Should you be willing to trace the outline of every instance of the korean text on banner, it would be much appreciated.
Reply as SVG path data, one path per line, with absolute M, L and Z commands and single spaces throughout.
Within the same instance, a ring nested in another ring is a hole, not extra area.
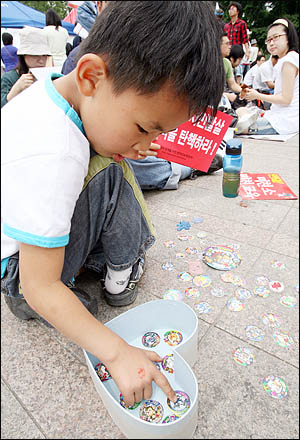
M 275 200 L 296 199 L 298 198 L 288 186 L 277 173 L 262 173 L 258 174 L 250 173 L 241 173 L 241 177 L 239 194 L 243 199 L 254 200 Z
M 232 120 L 233 117 L 218 110 L 216 115 L 208 125 L 208 113 L 205 113 L 199 121 L 195 122 L 195 115 L 188 121 L 181 125 L 173 131 L 161 134 L 154 142 L 162 147 L 158 152 L 157 157 L 173 162 L 181 164 L 196 169 L 207 172 L 222 140 Z

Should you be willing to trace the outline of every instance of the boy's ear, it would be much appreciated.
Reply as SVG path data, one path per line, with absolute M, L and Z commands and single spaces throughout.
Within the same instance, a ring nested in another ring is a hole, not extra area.
M 76 67 L 76 78 L 79 89 L 81 93 L 85 96 L 92 96 L 96 89 L 98 84 L 103 80 L 107 78 L 107 68 L 103 58 L 95 54 L 90 53 L 82 56 L 79 60 Z

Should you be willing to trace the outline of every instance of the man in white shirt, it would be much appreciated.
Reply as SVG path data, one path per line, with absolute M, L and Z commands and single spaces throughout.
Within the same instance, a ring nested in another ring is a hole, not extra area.
M 268 88 L 266 84 L 261 82 L 260 77 L 261 76 L 256 74 L 259 68 L 265 61 L 265 56 L 263 55 L 259 55 L 258 54 L 256 63 L 246 74 L 244 80 L 244 84 L 245 84 L 252 87 L 256 89 L 263 89 Z
M 272 55 L 269 59 L 258 68 L 256 76 L 257 81 L 261 82 L 266 84 L 266 88 L 269 94 L 273 94 L 274 92 L 274 88 L 273 73 L 274 67 L 276 64 L 278 60 L 278 56 L 274 55 L 275 56 Z

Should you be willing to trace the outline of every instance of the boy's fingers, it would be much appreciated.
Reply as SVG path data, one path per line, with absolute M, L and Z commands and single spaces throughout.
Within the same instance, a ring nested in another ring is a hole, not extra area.
M 170 400 L 174 403 L 176 402 L 177 398 L 176 394 L 170 385 L 168 381 L 164 375 L 160 372 L 157 369 L 157 373 L 154 378 L 154 382 L 158 385 Z
M 147 357 L 152 361 L 154 361 L 159 362 L 163 360 L 156 352 L 148 350 L 145 350 Z
M 162 147 L 158 144 L 152 143 L 151 144 L 150 148 L 156 150 L 158 150 Z

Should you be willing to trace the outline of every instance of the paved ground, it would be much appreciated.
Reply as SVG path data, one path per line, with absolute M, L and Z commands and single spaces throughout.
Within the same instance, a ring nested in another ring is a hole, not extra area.
M 266 298 L 256 296 L 246 301 L 244 309 L 239 312 L 230 311 L 226 306 L 228 296 L 219 298 L 211 295 L 211 287 L 222 286 L 234 297 L 237 287 L 220 279 L 221 272 L 205 266 L 205 273 L 213 280 L 210 287 L 201 289 L 201 301 L 210 303 L 211 309 L 208 314 L 199 314 L 199 357 L 194 369 L 199 385 L 199 404 L 198 425 L 194 439 L 298 439 L 298 374 L 299 340 L 298 314 L 299 310 L 298 275 L 299 241 L 299 200 L 275 201 L 249 201 L 241 203 L 242 198 L 228 199 L 223 197 L 221 188 L 222 172 L 182 182 L 178 191 L 148 192 L 146 197 L 158 234 L 157 241 L 148 254 L 145 274 L 140 284 L 140 293 L 134 306 L 158 298 L 169 288 L 184 290 L 190 285 L 177 279 L 177 271 L 188 270 L 187 264 L 175 258 L 175 252 L 184 252 L 188 245 L 202 250 L 208 246 L 218 244 L 237 244 L 243 262 L 233 271 L 246 281 L 246 287 L 252 290 L 256 285 L 255 277 L 259 275 L 283 282 L 286 290 L 281 294 L 273 292 Z M 108 414 L 93 385 L 81 350 L 56 332 L 36 322 L 19 322 L 8 310 L 2 301 L 2 402 L 1 439 L 47 438 L 52 439 L 120 439 L 125 438 Z M 243 143 L 244 172 L 277 172 L 297 195 L 299 195 L 299 136 L 284 143 L 246 139 Z M 273 339 L 274 330 L 263 323 L 261 316 L 270 313 L 278 315 L 281 323 L 280 330 L 290 333 L 295 342 L 287 347 L 278 346 Z M 264 389 L 262 380 L 269 375 L 280 376 L 288 387 L 288 395 L 282 399 L 271 398 Z M 179 211 L 185 211 L 192 225 L 190 232 L 195 238 L 190 242 L 178 241 L 176 224 L 180 219 Z M 250 366 L 237 365 L 231 353 L 238 347 L 248 347 L 256 357 Z M 106 322 L 127 309 L 115 309 L 107 306 L 102 298 L 99 305 L 99 319 Z M 264 338 L 259 342 L 248 340 L 245 330 L 246 325 L 257 325 L 264 333 Z M 96 293 L 98 284 L 92 275 L 81 277 L 81 286 Z M 279 303 L 282 295 L 296 297 L 296 306 L 291 309 Z M 176 267 L 175 271 L 162 271 L 161 263 L 172 260 Z M 167 240 L 175 240 L 176 248 L 166 248 L 162 243 Z M 286 264 L 282 270 L 271 266 L 274 260 Z M 194 224 L 191 220 L 195 217 L 203 217 L 203 224 Z M 206 231 L 207 237 L 200 240 L 196 235 L 200 231 Z M 185 297 L 184 301 L 193 306 L 194 299 Z M 187 256 L 189 261 L 196 256 Z

